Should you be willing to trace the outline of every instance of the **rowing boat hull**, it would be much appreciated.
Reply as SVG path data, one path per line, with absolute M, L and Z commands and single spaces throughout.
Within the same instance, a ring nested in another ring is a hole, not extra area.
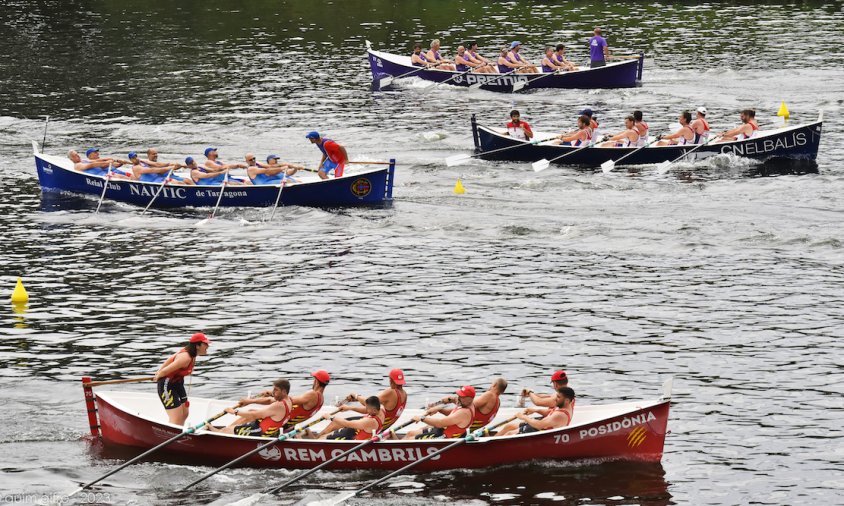
M 700 147 L 696 145 L 647 147 L 624 159 L 620 165 L 633 165 L 656 164 L 666 161 L 671 161 L 696 148 L 685 160 L 692 162 L 717 155 L 733 155 L 758 161 L 779 160 L 777 159 L 814 162 L 818 152 L 823 124 L 821 115 L 817 122 L 779 129 L 751 139 L 717 144 L 713 143 Z M 637 148 L 586 148 L 574 153 L 578 148 L 574 147 L 537 144 L 516 140 L 493 129 L 478 125 L 473 114 L 472 125 L 475 152 L 479 158 L 487 160 L 533 162 L 542 159 L 552 160 L 568 153 L 573 153 L 555 162 L 561 165 L 596 167 L 609 160 L 616 160 L 623 156 L 634 152 Z M 483 153 L 505 148 L 512 148 L 494 153 Z
M 461 468 L 483 468 L 529 461 L 618 460 L 660 462 L 663 452 L 670 400 L 642 402 L 639 406 L 632 404 L 615 416 L 565 428 L 506 438 L 483 438 L 457 447 L 419 465 L 418 470 L 426 472 Z M 97 405 L 102 439 L 105 444 L 149 449 L 178 434 L 178 428 L 149 418 L 130 408 L 118 397 L 127 393 L 107 392 L 97 394 Z M 154 458 L 188 464 L 218 466 L 243 455 L 270 440 L 258 438 L 202 433 L 186 436 L 156 453 Z M 361 441 L 294 440 L 287 442 L 278 442 L 241 462 L 240 466 L 260 468 L 311 468 L 350 448 Z M 392 470 L 400 468 L 454 442 L 454 440 L 421 440 L 417 441 L 384 441 L 370 444 L 329 466 L 334 469 L 369 469 Z M 220 406 L 234 404 L 217 400 L 213 406 L 202 399 L 191 399 L 191 412 L 216 412 Z M 147 396 L 150 402 L 158 402 L 153 394 L 132 393 L 131 396 Z
M 470 73 L 463 75 L 459 72 L 433 69 L 429 70 L 420 70 L 409 76 L 435 82 L 443 82 L 448 80 L 450 85 L 465 87 L 478 83 L 484 83 L 480 88 L 489 91 L 509 93 L 513 91 L 513 85 L 518 82 L 528 83 L 524 90 L 548 88 L 567 89 L 627 88 L 636 86 L 641 83 L 644 55 L 640 55 L 639 59 L 632 59 L 596 68 L 586 68 L 582 70 L 551 75 L 543 74 L 490 74 Z M 367 49 L 367 55 L 376 90 L 381 79 L 388 77 L 397 77 L 420 69 L 410 64 L 408 57 Z M 536 78 L 547 75 L 540 80 Z
M 395 163 L 394 159 L 388 167 L 358 172 L 343 177 L 286 186 L 282 192 L 280 206 L 306 206 L 330 208 L 360 206 L 383 207 L 391 205 Z M 57 157 L 35 153 L 35 161 L 40 185 L 43 192 L 53 192 L 101 196 L 106 180 L 104 176 L 89 175 L 69 168 L 64 160 Z M 152 206 L 156 208 L 211 207 L 216 206 L 221 186 L 203 185 L 190 186 L 166 184 Z M 220 207 L 269 207 L 275 204 L 280 188 L 275 185 L 253 185 L 249 186 L 227 186 L 220 201 Z M 161 185 L 157 183 L 111 179 L 104 197 L 108 199 L 145 207 L 149 204 Z

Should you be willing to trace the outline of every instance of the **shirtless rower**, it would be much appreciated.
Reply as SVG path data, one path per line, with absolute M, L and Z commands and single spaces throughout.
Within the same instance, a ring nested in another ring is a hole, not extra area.
M 565 47 L 563 44 L 559 44 L 555 47 L 555 51 L 553 56 L 556 63 L 564 68 L 564 70 L 571 71 L 579 70 L 579 68 L 571 62 L 565 57 Z
M 497 437 L 517 434 L 524 434 L 568 426 L 571 422 L 573 414 L 575 394 L 571 388 L 565 387 L 559 390 L 554 398 L 554 407 L 548 408 L 528 408 L 515 416 L 522 422 L 513 422 L 502 427 L 495 436 Z M 531 414 L 539 414 L 543 417 L 539 419 L 530 417 Z
M 382 430 L 387 430 L 391 428 L 402 414 L 407 404 L 407 394 L 404 390 L 406 379 L 401 369 L 396 368 L 389 371 L 389 387 L 378 393 L 376 397 L 379 400 L 380 406 L 384 412 Z M 356 393 L 351 393 L 345 398 L 346 402 L 358 402 L 360 406 L 343 405 L 339 407 L 340 411 L 351 411 L 363 414 L 367 412 L 365 397 Z M 317 437 L 321 437 L 343 426 L 330 424 L 321 431 Z M 350 418 L 347 420 L 354 420 L 354 418 Z
M 292 410 L 292 403 L 289 397 L 290 383 L 285 379 L 278 379 L 273 382 L 272 396 L 268 405 L 254 410 L 244 410 L 239 408 L 225 408 L 226 412 L 239 417 L 225 428 L 218 428 L 206 423 L 205 429 L 214 432 L 232 434 L 243 436 L 269 437 L 278 437 L 282 428 L 290 418 Z
M 519 53 L 522 44 L 518 41 L 513 41 L 510 46 L 510 50 L 506 57 L 507 60 L 513 63 L 520 64 L 520 68 L 515 71 L 518 73 L 539 73 L 539 69 L 530 62 L 522 57 Z
M 478 65 L 483 64 L 487 65 L 483 67 L 478 67 L 479 72 L 492 73 L 497 73 L 496 66 L 489 60 L 482 56 L 478 52 L 478 44 L 474 40 L 466 43 L 467 52 L 466 53 L 469 60 Z
M 487 73 L 488 64 L 482 63 L 476 63 L 471 60 L 468 53 L 463 45 L 457 47 L 457 52 L 455 56 L 456 70 L 459 72 L 467 72 L 471 71 L 477 73 Z
M 497 378 L 483 394 L 474 398 L 473 403 L 476 411 L 469 429 L 471 431 L 487 426 L 496 416 L 500 407 L 500 395 L 505 392 L 508 384 L 504 378 Z M 457 399 L 456 394 L 442 398 L 439 402 L 442 404 L 457 404 Z
M 691 122 L 691 113 L 688 111 L 683 111 L 678 118 L 681 128 L 672 134 L 668 134 L 660 136 L 660 141 L 656 144 L 657 146 L 678 145 L 682 145 L 691 144 L 695 136 L 693 131 L 689 125 Z
M 128 158 L 132 164 L 132 169 L 134 177 L 141 182 L 158 183 L 162 183 L 166 180 L 173 184 L 195 185 L 191 178 L 182 178 L 171 174 L 168 179 L 168 175 L 171 169 L 174 170 L 181 168 L 181 164 L 176 163 L 168 165 L 166 164 L 159 164 L 162 166 L 151 166 L 141 160 L 136 152 L 133 151 L 128 153 Z
M 701 144 L 706 142 L 711 128 L 705 118 L 708 110 L 702 106 L 696 109 L 696 118 L 691 122 L 690 127 L 693 131 L 695 135 L 692 144 Z
M 451 71 L 455 71 L 454 61 L 443 58 L 440 52 L 440 39 L 434 39 L 431 43 L 431 47 L 429 51 L 427 51 L 426 56 L 427 61 L 435 65 L 438 69 Z
M 523 389 L 521 393 L 521 397 L 529 397 L 532 403 L 537 406 L 544 407 L 553 407 L 555 404 L 555 394 L 538 394 L 529 389 Z M 566 372 L 562 370 L 558 370 L 551 374 L 551 379 L 550 381 L 554 390 L 559 391 L 560 389 L 568 386 L 568 378 Z
M 638 147 L 643 147 L 648 143 L 649 135 L 649 127 L 647 123 L 643 120 L 643 114 L 641 110 L 637 110 L 633 112 L 633 116 L 635 121 L 634 128 L 638 132 L 639 138 Z
M 635 128 L 635 121 L 634 116 L 630 115 L 625 118 L 625 130 L 617 134 L 612 136 L 605 142 L 598 145 L 600 147 L 634 147 L 638 145 L 639 137 L 638 131 Z
M 589 117 L 585 115 L 578 116 L 578 130 L 563 134 L 558 135 L 557 138 L 550 142 L 551 144 L 573 146 L 580 146 L 591 142 L 593 138 L 594 132 L 593 128 L 590 126 L 591 122 Z
M 383 430 L 385 413 L 377 396 L 370 396 L 364 400 L 365 409 L 363 417 L 343 418 L 327 413 L 323 417 L 339 428 L 331 432 L 320 436 L 319 439 L 344 440 L 367 440 L 372 438 Z
M 218 159 L 217 148 L 209 147 L 204 150 L 206 161 L 203 166 L 191 171 L 191 177 L 197 184 L 208 185 L 220 185 L 226 180 L 225 173 L 231 169 L 242 168 L 248 168 L 245 163 L 225 164 Z M 227 184 L 238 185 L 251 184 L 251 181 L 245 181 L 239 178 L 228 177 Z M 186 159 L 186 165 L 192 165 Z M 193 158 L 188 157 L 192 162 Z
M 512 110 L 510 114 L 511 121 L 506 125 L 507 131 L 505 134 L 515 139 L 528 141 L 532 139 L 534 135 L 530 126 L 527 122 L 520 120 L 520 112 L 517 110 Z
M 278 185 L 283 181 L 293 183 L 298 182 L 292 177 L 299 170 L 304 170 L 306 167 L 292 164 L 279 162 L 280 156 L 273 154 L 269 155 L 266 160 L 266 164 L 256 162 L 253 154 L 251 160 L 248 153 L 247 161 L 250 165 L 246 172 L 253 184 L 260 185 Z
M 412 439 L 455 438 L 463 437 L 471 425 L 475 417 L 475 408 L 473 402 L 476 393 L 474 387 L 470 385 L 465 385 L 455 391 L 457 398 L 456 406 L 450 410 L 434 407 L 428 409 L 425 416 L 415 416 L 413 420 L 427 424 L 431 428 L 409 431 L 403 439 L 407 440 Z M 429 415 L 439 413 L 447 415 L 435 418 Z
M 727 131 L 720 135 L 720 140 L 716 142 L 724 142 L 738 140 L 743 140 L 755 137 L 759 131 L 759 127 L 755 119 L 755 110 L 751 109 L 744 109 L 740 114 L 742 124 L 735 128 Z

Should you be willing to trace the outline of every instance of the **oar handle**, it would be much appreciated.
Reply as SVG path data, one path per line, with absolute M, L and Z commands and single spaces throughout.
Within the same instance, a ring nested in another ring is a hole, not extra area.
M 85 384 L 86 387 L 94 387 L 106 385 L 121 384 L 142 382 L 154 380 L 154 376 L 148 376 L 150 377 L 132 378 L 114 380 L 94 381 Z
M 391 163 L 392 162 L 376 161 L 347 161 L 344 163 L 351 164 L 356 164 L 375 165 L 390 165 Z
M 660 139 L 658 135 L 654 140 L 650 142 L 645 145 L 640 147 L 625 155 L 614 161 L 613 163 L 617 163 L 623 160 L 645 148 L 659 141 Z

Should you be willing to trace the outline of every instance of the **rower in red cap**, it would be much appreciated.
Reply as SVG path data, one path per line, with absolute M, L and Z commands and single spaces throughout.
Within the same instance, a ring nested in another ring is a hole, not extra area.
M 376 394 L 383 414 L 383 425 L 380 430 L 388 430 L 402 414 L 407 404 L 407 394 L 403 388 L 406 382 L 402 369 L 394 368 L 389 373 L 389 387 Z M 345 405 L 339 407 L 340 411 L 352 411 L 366 415 L 370 410 L 366 403 L 367 398 L 352 392 L 345 398 L 346 402 L 356 401 L 362 406 L 351 406 Z M 333 422 L 320 432 L 318 437 L 322 437 L 338 429 L 342 426 Z M 356 420 L 360 417 L 351 417 L 346 420 Z
M 476 411 L 469 430 L 473 431 L 486 426 L 494 419 L 497 414 L 500 407 L 500 395 L 504 393 L 508 385 L 507 381 L 503 378 L 497 378 L 488 389 L 486 392 L 474 398 L 473 403 Z M 456 395 L 450 395 L 440 400 L 439 404 L 454 404 L 458 401 Z
M 157 382 L 158 394 L 168 416 L 169 422 L 176 425 L 183 425 L 188 417 L 189 413 L 189 406 L 188 397 L 184 384 L 184 378 L 192 373 L 197 356 L 206 355 L 210 344 L 209 339 L 202 333 L 196 333 L 191 337 L 187 346 L 165 360 L 155 375 L 153 380 Z
M 554 408 L 528 408 L 515 416 L 522 422 L 512 422 L 502 427 L 494 436 L 502 436 L 531 433 L 543 430 L 549 430 L 568 426 L 571 422 L 573 414 L 575 394 L 571 388 L 563 387 L 554 395 Z M 541 418 L 532 418 L 531 414 L 541 414 Z
M 404 439 L 457 438 L 464 436 L 474 420 L 475 414 L 475 409 L 473 402 L 476 393 L 474 387 L 470 385 L 465 385 L 455 391 L 457 398 L 457 404 L 451 411 L 444 408 L 429 408 L 424 417 L 418 415 L 412 419 L 417 422 L 422 422 L 432 427 L 422 430 L 414 430 L 407 433 Z M 440 413 L 447 416 L 435 418 L 428 416 L 435 413 Z
M 527 388 L 522 391 L 522 397 L 530 397 L 531 400 L 536 406 L 552 408 L 556 405 L 556 394 L 538 394 Z M 557 370 L 551 375 L 551 380 L 554 390 L 558 391 L 562 388 L 568 386 L 568 379 L 565 371 L 561 370 Z
M 324 391 L 327 385 L 330 381 L 330 374 L 324 370 L 318 370 L 311 373 L 313 380 L 312 388 L 299 396 L 290 396 L 289 399 L 292 404 L 292 409 L 289 417 L 285 420 L 284 427 L 284 432 L 288 432 L 293 429 L 295 425 L 304 421 L 312 417 L 322 408 L 324 400 Z M 267 390 L 260 393 L 258 397 L 254 398 L 244 398 L 239 400 L 238 405 L 240 407 L 252 404 L 256 404 L 269 405 L 276 402 L 274 390 Z

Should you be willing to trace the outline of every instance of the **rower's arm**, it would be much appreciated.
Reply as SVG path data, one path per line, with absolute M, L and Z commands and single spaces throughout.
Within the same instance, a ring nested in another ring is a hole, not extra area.
M 187 353 L 182 354 L 178 354 L 174 360 L 169 364 L 159 369 L 154 377 L 154 381 L 156 381 L 163 377 L 167 376 L 173 372 L 188 366 L 190 362 L 191 358 Z
M 554 397 L 544 394 L 537 394 L 531 391 L 529 394 L 530 399 L 535 405 L 545 407 L 552 407 L 555 401 Z
M 356 420 L 350 420 L 339 417 L 335 417 L 331 420 L 337 425 L 344 428 L 351 428 L 357 430 L 362 430 L 368 432 L 372 432 L 377 429 L 378 423 L 374 418 L 363 418 Z
M 449 415 L 439 418 L 426 418 L 423 422 L 433 427 L 442 428 L 457 424 L 460 422 L 465 422 L 469 416 L 469 412 L 465 410 L 459 410 Z
M 257 398 L 244 398 L 239 400 L 238 405 L 241 406 L 245 406 L 251 404 L 255 404 L 268 405 L 275 401 L 272 397 L 259 397 Z
M 311 390 L 304 394 L 297 396 L 290 396 L 291 404 L 300 406 L 304 409 L 308 409 L 308 403 L 311 402 L 316 394 Z M 313 406 L 313 404 L 310 405 Z

